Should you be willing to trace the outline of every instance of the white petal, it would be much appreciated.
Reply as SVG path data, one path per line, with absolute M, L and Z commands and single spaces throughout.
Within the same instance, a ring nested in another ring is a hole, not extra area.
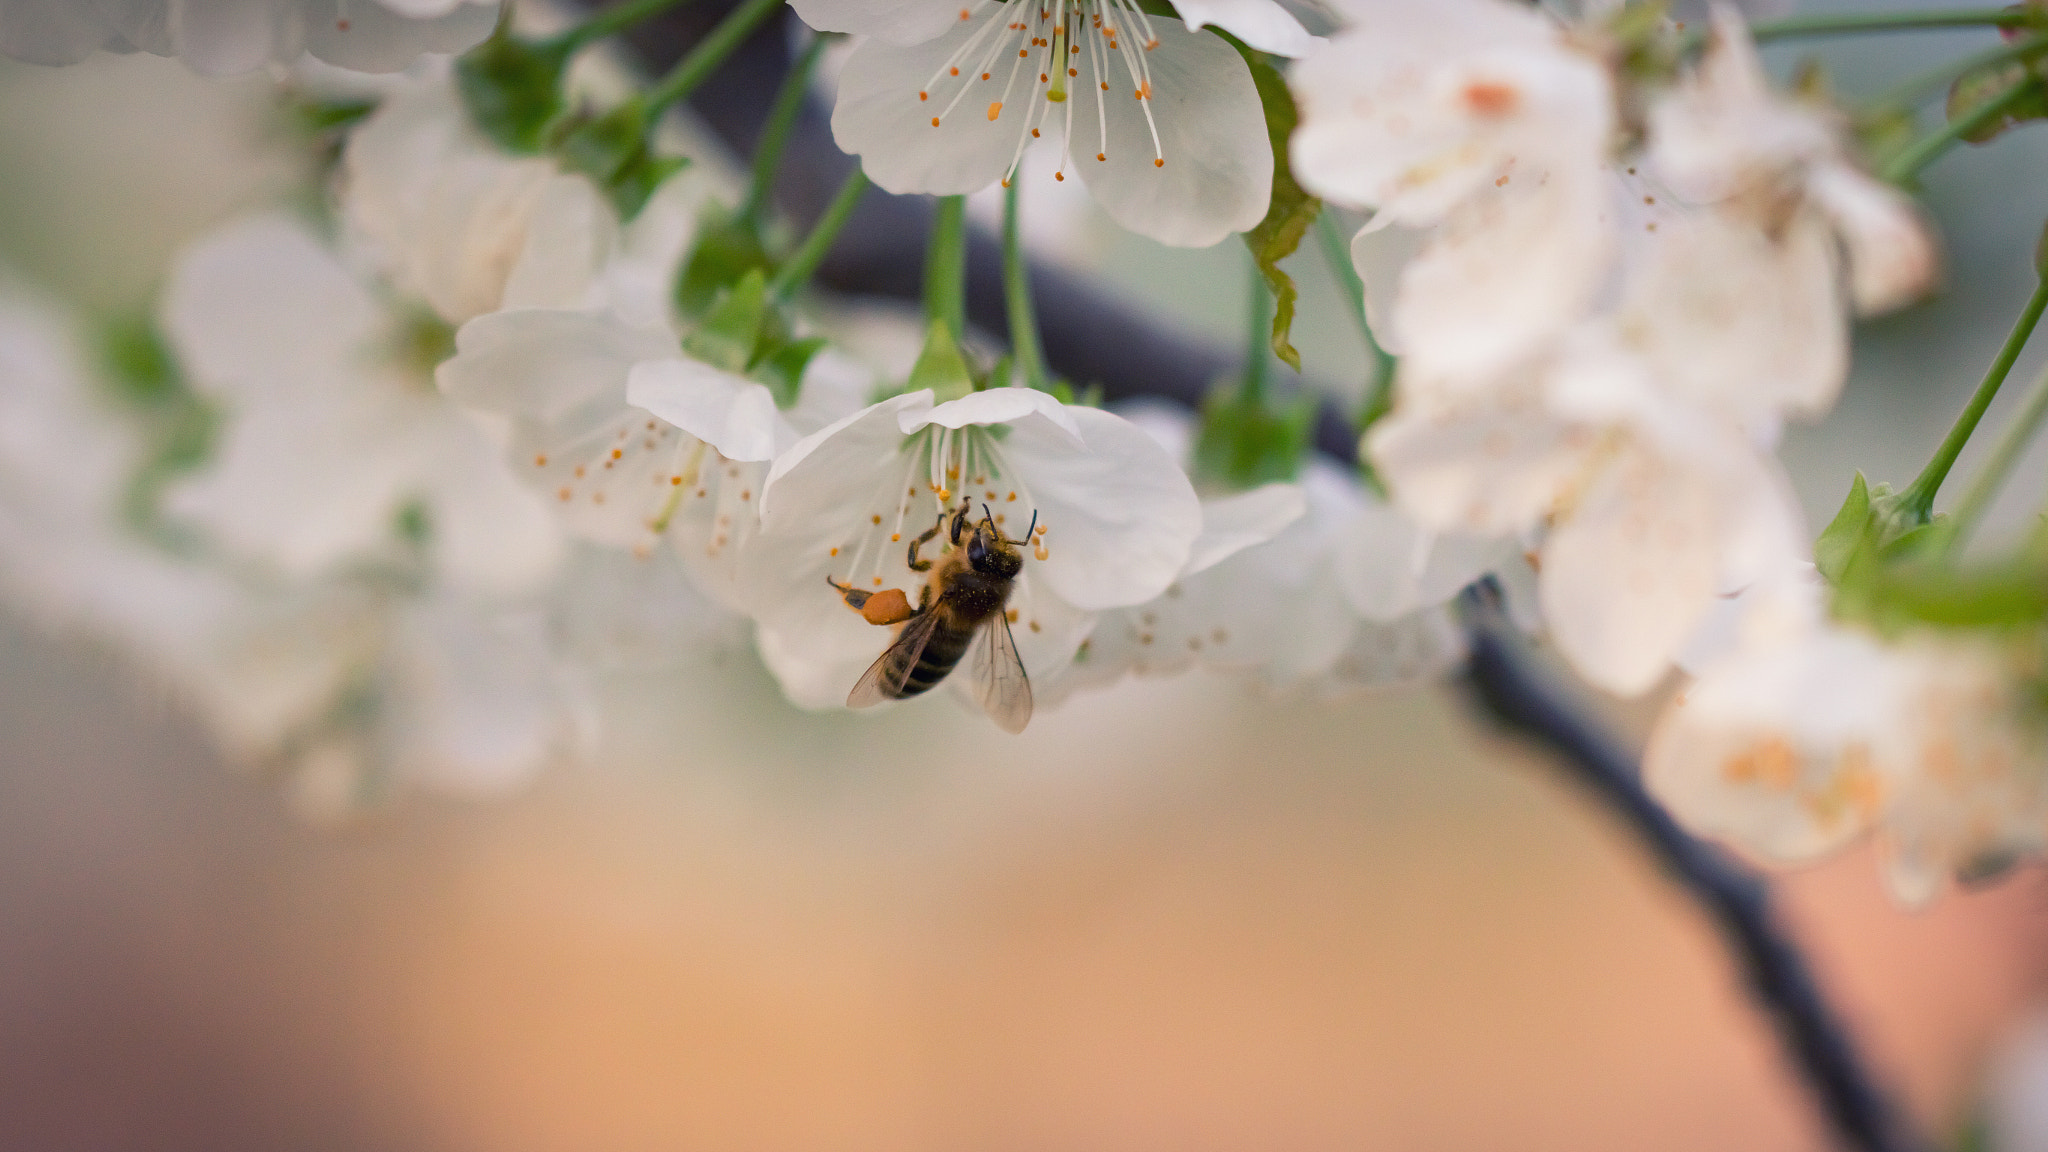
M 390 73 L 406 68 L 424 53 L 458 54 L 482 42 L 496 25 L 498 4 L 489 2 L 423 3 L 419 0 L 374 0 L 310 0 L 306 6 L 305 49 L 320 60 L 359 72 Z
M 435 377 L 443 393 L 460 405 L 553 423 L 567 419 L 587 405 L 603 405 L 607 410 L 625 407 L 628 376 L 634 363 L 676 356 L 678 341 L 666 328 L 627 325 L 601 314 L 541 309 L 492 313 L 472 320 L 457 331 L 457 354 L 439 366 Z
M 1298 484 L 1275 482 L 1251 490 L 1201 501 L 1203 528 L 1193 545 L 1183 578 L 1202 571 L 1251 546 L 1264 543 L 1307 513 L 1307 496 Z
M 543 621 L 533 616 L 492 617 L 458 601 L 443 597 L 409 612 L 393 654 L 393 767 L 404 779 L 461 796 L 501 796 L 529 782 L 567 743 L 567 717 L 554 682 Z
M 1153 85 L 1148 99 L 1139 101 L 1128 73 L 1113 68 L 1093 85 L 1084 84 L 1097 74 L 1084 66 L 1070 101 L 1072 136 L 1068 141 L 1069 173 L 1077 171 L 1108 215 L 1127 229 L 1170 246 L 1203 247 L 1256 226 L 1266 213 L 1270 197 L 1273 159 L 1259 95 L 1241 56 L 1215 35 L 1190 31 L 1172 19 L 1155 20 L 1158 47 L 1144 54 Z M 1107 138 L 1091 106 L 1099 98 Z
M 729 460 L 762 461 L 774 458 L 782 422 L 771 392 L 759 383 L 719 370 L 694 359 L 676 358 L 636 363 L 629 376 L 627 400 L 717 448 Z
M 1940 266 L 1934 238 L 1909 200 L 1894 189 L 1842 164 L 1817 165 L 1809 178 L 1809 191 L 1831 218 L 1848 252 L 1851 297 L 1860 314 L 1883 313 L 1916 301 L 1934 286 Z
M 1273 0 L 1183 0 L 1174 8 L 1190 29 L 1198 30 L 1212 25 L 1235 36 L 1253 48 L 1280 56 L 1299 57 L 1321 43 L 1321 38 L 1311 35 L 1292 14 Z
M 761 497 L 761 516 L 767 526 L 783 525 L 782 531 L 825 539 L 842 532 L 848 515 L 858 515 L 870 493 L 855 490 L 860 480 L 887 471 L 900 452 L 904 438 L 899 423 L 905 413 L 932 407 L 932 393 L 927 389 L 890 398 L 841 419 L 808 436 L 777 457 Z
M 1067 442 L 1076 448 L 1082 444 L 1081 433 L 1069 408 L 1048 394 L 1034 389 L 1004 387 L 981 391 L 925 409 L 909 408 L 900 417 L 900 429 L 906 436 L 930 424 L 955 429 L 974 425 L 1006 424 L 1036 418 L 1049 422 L 1066 435 Z
M 1602 470 L 1545 545 L 1539 579 L 1544 614 L 1561 653 L 1594 685 L 1623 696 L 1637 695 L 1656 684 L 1701 620 L 1717 594 L 1721 537 L 1727 519 L 1715 480 L 1639 451 L 1630 451 Z
M 598 304 L 597 274 L 617 245 L 618 220 L 614 211 L 589 180 L 581 175 L 558 175 L 547 181 L 536 200 L 520 251 L 506 279 L 498 308 L 577 308 Z
M 1079 447 L 1049 419 L 1014 422 L 1002 450 L 1027 483 L 1050 559 L 1029 563 L 1056 594 L 1082 610 L 1099 610 L 1143 602 L 1161 593 L 1184 568 L 1203 523 L 1200 502 L 1179 466 L 1144 432 L 1118 415 L 1076 406 L 1067 410 L 1083 441 Z
M 1512 541 L 1456 533 L 1439 534 L 1421 529 L 1414 521 L 1393 507 L 1375 503 L 1364 506 L 1340 536 L 1335 561 L 1340 580 L 1354 608 L 1369 620 L 1389 622 L 1422 609 L 1440 606 L 1512 553 Z
M 36 65 L 65 65 L 78 62 L 106 43 L 114 31 L 106 18 L 90 6 L 74 0 L 6 0 L 0 3 L 0 54 Z
M 1405 387 L 1406 394 L 1395 412 L 1375 426 L 1366 439 L 1366 449 L 1399 507 L 1433 530 L 1488 535 L 1519 533 L 1536 525 L 1583 476 L 1598 445 L 1598 437 L 1588 429 L 1559 420 L 1536 397 L 1523 393 L 1459 403 L 1431 401 L 1423 387 Z
M 553 573 L 563 554 L 553 515 L 534 492 L 514 478 L 494 446 L 472 428 L 456 426 L 439 435 L 426 447 L 432 470 L 422 495 L 429 500 L 431 547 L 441 573 L 453 586 L 492 595 L 508 595 L 536 591 Z M 450 424 L 463 424 L 458 414 L 443 414 Z
M 1008 61 L 998 62 L 989 82 L 981 82 L 964 69 L 960 81 L 969 91 L 950 112 L 945 108 L 958 88 L 943 88 L 921 101 L 918 92 L 968 40 L 973 27 L 962 23 L 934 40 L 899 48 L 877 39 L 858 43 L 842 70 L 832 118 L 833 137 L 843 151 L 860 156 L 865 174 L 887 192 L 950 195 L 975 192 L 997 181 L 1009 166 L 1025 127 L 1021 118 L 1033 103 L 1029 89 L 1011 96 L 1007 113 L 992 120 L 987 115 L 991 102 L 1002 101 Z
M 963 24 L 962 15 L 982 6 L 982 0 L 969 0 L 965 4 L 952 0 L 792 0 L 791 6 L 805 23 L 819 32 L 835 32 L 868 37 L 889 45 L 910 46 L 931 40 Z
M 1412 228 L 1395 224 L 1388 218 L 1374 220 L 1354 236 L 1350 248 L 1352 262 L 1364 285 L 1367 319 L 1375 338 L 1385 350 L 1397 357 L 1406 351 L 1393 319 L 1402 276 L 1436 230 Z

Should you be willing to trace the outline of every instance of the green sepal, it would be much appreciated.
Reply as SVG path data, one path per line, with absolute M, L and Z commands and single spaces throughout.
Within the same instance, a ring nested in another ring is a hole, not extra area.
M 1842 507 L 1816 540 L 1814 548 L 1816 569 L 1831 584 L 1839 584 L 1864 536 L 1870 519 L 1871 493 L 1865 476 L 1859 470 L 1854 477 L 1851 489 Z
M 1301 368 L 1300 356 L 1290 340 L 1299 292 L 1292 278 L 1277 265 L 1294 252 L 1321 209 L 1321 202 L 1304 191 L 1292 175 L 1289 159 L 1289 142 L 1298 122 L 1298 111 L 1281 73 L 1261 54 L 1233 41 L 1246 61 L 1263 106 L 1273 157 L 1272 186 L 1268 212 L 1258 225 L 1243 234 L 1244 241 L 1273 295 L 1275 306 L 1270 342 L 1275 355 L 1297 371 Z
M 1885 567 L 1875 580 L 1871 599 L 1880 627 L 1892 630 L 1914 624 L 1951 628 L 2008 629 L 2038 625 L 2048 617 L 2048 567 L 2019 558 L 1965 569 L 1929 562 L 1911 562 Z
M 304 99 L 293 102 L 290 107 L 290 113 L 300 127 L 311 135 L 321 137 L 351 128 L 369 116 L 378 106 L 378 101 L 371 99 Z
M 911 372 L 905 389 L 911 392 L 928 388 L 933 390 L 935 401 L 941 403 L 966 396 L 975 390 L 974 378 L 964 355 L 945 321 L 935 318 L 929 322 L 926 342 Z
M 683 349 L 699 360 L 731 373 L 744 374 L 754 362 L 762 341 L 763 326 L 769 312 L 765 273 L 757 269 L 748 273 L 723 293 L 699 326 L 682 340 Z
M 171 482 L 197 469 L 210 459 L 222 421 L 215 407 L 190 389 L 170 348 L 157 326 L 147 316 L 112 319 L 99 332 L 98 351 L 105 370 L 101 375 L 115 399 L 139 421 L 144 436 L 136 467 L 122 493 L 121 512 L 128 525 L 168 546 L 178 547 L 190 542 L 162 519 L 162 495 Z
M 1982 144 L 2027 121 L 2048 118 L 2048 88 L 2044 88 L 2036 60 L 2010 60 L 1975 70 L 1961 76 L 1951 86 L 1945 106 L 1945 117 L 1952 122 L 1962 120 L 1986 105 L 2003 98 L 2020 85 L 2031 85 L 2030 89 L 1992 121 L 1960 137 L 1968 143 Z
M 756 358 L 748 374 L 769 388 L 778 406 L 785 409 L 793 405 L 799 397 L 803 375 L 812 359 L 830 342 L 818 336 L 773 341 Z
M 679 274 L 674 287 L 674 301 L 684 316 L 701 315 L 717 298 L 720 291 L 732 285 L 749 271 L 759 270 L 766 274 L 774 270 L 759 220 L 750 213 L 716 209 L 705 213 L 690 255 Z
M 512 35 L 508 23 L 503 21 L 491 37 L 455 61 L 456 86 L 475 123 L 484 134 L 508 152 L 534 155 L 547 149 L 555 127 L 566 111 L 561 85 L 572 47 L 565 41 L 527 42 Z
M 588 175 L 606 194 L 624 221 L 633 220 L 664 181 L 690 164 L 686 157 L 657 156 L 648 144 L 649 115 L 642 101 L 636 97 L 600 115 L 579 115 L 567 122 L 557 141 L 556 152 L 563 168 Z
M 1234 386 L 1223 386 L 1212 390 L 1204 400 L 1201 423 L 1194 447 L 1194 473 L 1198 480 L 1237 490 L 1249 489 L 1269 482 L 1292 480 L 1298 475 L 1309 450 L 1317 405 L 1311 395 L 1274 403 Z
M 1005 352 L 997 358 L 987 371 L 975 374 L 975 387 L 977 391 L 1009 386 L 1015 371 L 1013 357 Z

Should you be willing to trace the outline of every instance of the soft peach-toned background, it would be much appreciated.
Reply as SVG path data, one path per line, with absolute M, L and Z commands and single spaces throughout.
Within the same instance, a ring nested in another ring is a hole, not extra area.
M 328 1149 L 439 1152 L 1010 1150 L 1820 1149 L 1825 1137 L 1702 920 L 1544 760 L 1477 722 L 1453 689 L 1414 690 L 1332 704 L 1261 699 L 1214 678 L 1128 685 L 1043 717 L 1015 741 L 938 701 L 878 718 L 798 715 L 751 662 L 612 683 L 603 695 L 614 738 L 598 761 L 500 806 L 413 803 L 335 831 L 295 823 L 275 790 L 217 764 L 193 723 L 94 644 L 0 615 L 0 1149 Z M 135 306 L 179 237 L 279 188 L 289 169 L 252 142 L 251 83 L 210 87 L 161 62 L 126 60 L 55 73 L 0 69 L 0 259 L 86 306 Z M 1783 908 L 1884 1073 L 1903 1085 L 1928 1131 L 1951 1137 L 1977 1106 L 1985 1061 L 2048 976 L 2048 893 L 2036 868 L 1918 914 L 1895 908 L 1861 852 L 1784 880 Z M 1900 480 L 1943 428 L 2023 296 L 2048 147 L 2024 134 L 1936 170 L 1931 201 L 1949 236 L 1953 290 L 1938 303 L 1871 331 L 1850 397 L 1826 430 L 1795 434 L 1790 453 L 1811 513 L 1828 512 L 1855 466 Z M 1236 255 L 1168 253 L 1122 242 L 1097 249 L 1105 274 L 1196 328 L 1235 331 Z M 1845 91 L 1876 91 L 1883 77 L 1978 42 L 1957 34 L 1854 44 L 1829 55 Z M 1305 333 L 1348 331 L 1309 260 Z M 1339 341 L 1302 342 L 1317 372 L 1340 374 L 1356 355 Z M 2008 514 L 2031 507 L 2047 469 L 2032 467 Z

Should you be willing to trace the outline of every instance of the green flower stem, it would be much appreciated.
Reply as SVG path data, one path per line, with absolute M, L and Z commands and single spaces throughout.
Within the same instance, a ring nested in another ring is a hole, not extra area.
M 1948 544 L 1950 551 L 1958 550 L 1988 509 L 1994 497 L 2048 417 L 2048 370 L 2044 370 L 2002 434 L 1951 517 Z
M 1900 495 L 1899 506 L 1924 523 L 1930 517 L 1935 496 L 1957 458 L 1968 442 L 2048 306 L 2048 276 L 2038 279 L 2032 296 L 1976 391 L 1924 470 Z
M 2048 51 L 2048 37 L 2037 36 L 2009 44 L 2002 44 L 1975 54 L 1950 61 L 1905 80 L 1867 103 L 1865 107 L 1872 109 L 1907 108 L 1948 86 L 1961 76 L 2013 60 Z
M 1016 365 L 1031 388 L 1049 391 L 1050 384 L 1045 368 L 1045 359 L 1032 298 L 1028 267 L 1022 253 L 1019 205 L 1020 191 L 1018 180 L 1011 178 L 1005 189 L 1003 230 L 1004 284 L 1012 350 Z
M 1268 364 L 1270 347 L 1268 339 L 1274 302 L 1270 288 L 1261 270 L 1254 264 L 1251 271 L 1248 307 L 1249 328 L 1245 367 L 1243 372 L 1242 395 L 1248 405 L 1255 405 L 1264 398 L 1269 372 Z
M 1881 173 L 1883 179 L 1896 185 L 1904 185 L 1963 138 L 1990 124 L 2012 107 L 2035 92 L 2040 82 L 2032 79 L 2014 86 L 2002 95 L 1979 106 L 1967 115 L 1949 122 L 1938 130 L 1912 144 L 1887 163 Z
M 1372 330 L 1365 306 L 1365 287 L 1351 260 L 1349 243 L 1330 211 L 1324 210 L 1317 222 L 1317 232 L 1326 261 L 1344 289 L 1353 317 L 1373 364 L 1371 380 L 1359 416 L 1359 427 L 1367 427 L 1390 409 L 1396 358 L 1381 346 Z
M 647 94 L 645 105 L 651 118 L 659 115 L 660 111 L 693 93 L 758 26 L 782 7 L 784 0 L 747 0 L 733 10 L 701 41 L 684 56 Z
M 774 178 L 794 124 L 803 107 L 817 65 L 829 41 L 828 35 L 814 35 L 802 55 L 793 63 L 777 94 L 768 119 L 757 142 L 749 187 L 739 213 L 758 221 L 768 204 Z
M 965 310 L 966 205 L 964 196 L 950 196 L 937 199 L 927 244 L 924 283 L 924 303 L 928 319 L 944 323 L 957 344 L 964 336 Z
M 1807 36 L 1872 33 L 1970 27 L 2015 27 L 2039 23 L 2039 18 L 2021 10 L 2002 8 L 1850 13 L 1814 13 L 1758 22 L 1751 26 L 1752 37 L 1758 42 Z
M 621 0 L 593 14 L 587 20 L 561 34 L 552 41 L 553 45 L 569 51 L 616 34 L 689 0 Z
M 772 296 L 786 300 L 807 282 L 828 253 L 867 189 L 868 182 L 862 170 L 857 166 L 847 177 L 826 210 L 798 248 L 777 270 L 769 286 Z

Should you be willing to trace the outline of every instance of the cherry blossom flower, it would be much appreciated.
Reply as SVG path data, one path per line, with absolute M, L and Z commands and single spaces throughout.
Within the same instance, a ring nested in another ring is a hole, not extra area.
M 96 50 L 139 51 L 182 58 L 194 71 L 215 75 L 241 74 L 271 63 L 290 64 L 305 51 L 326 62 L 361 72 L 392 72 L 402 69 L 424 53 L 459 53 L 486 38 L 497 20 L 498 0 L 0 0 L 0 54 L 33 63 L 59 65 L 77 62 Z
M 1354 257 L 1369 285 L 1400 286 L 1391 303 L 1381 291 L 1374 302 L 1389 349 L 1457 374 L 1491 373 L 1584 313 L 1605 281 L 1614 246 L 1607 162 L 1615 120 L 1613 85 L 1604 64 L 1545 12 L 1502 0 L 1466 0 L 1418 5 L 1392 0 L 1355 0 L 1342 6 L 1348 27 L 1294 67 L 1289 79 L 1302 115 L 1292 146 L 1293 169 L 1304 186 L 1333 203 L 1372 210 L 1373 218 L 1354 244 Z
M 761 654 L 791 700 L 806 708 L 838 707 L 891 637 L 845 605 L 834 584 L 869 591 L 901 590 L 915 604 L 924 578 L 907 567 L 908 545 L 954 508 L 985 505 L 998 530 L 1032 545 L 1008 603 L 1017 649 L 1028 675 L 1045 679 L 1067 666 L 1100 611 L 1152 600 L 1183 571 L 1202 526 L 1201 507 L 1186 477 L 1162 447 L 1132 423 L 1104 411 L 1064 404 L 1029 388 L 997 388 L 938 404 L 927 389 L 890 398 L 816 431 L 776 459 L 762 496 L 760 533 L 741 560 Z M 945 543 L 934 537 L 922 546 L 933 556 Z
M 1439 673 L 1463 656 L 1462 634 L 1442 606 L 1490 565 L 1500 546 L 1487 542 L 1474 552 L 1434 548 L 1410 522 L 1368 493 L 1354 476 L 1319 458 L 1304 461 L 1300 483 L 1276 483 L 1202 498 L 1203 528 L 1179 577 L 1160 595 L 1139 605 L 1103 612 L 1068 674 L 1049 685 L 1053 696 L 1108 683 L 1125 674 L 1176 674 L 1197 666 L 1252 674 L 1267 687 L 1321 690 L 1411 681 Z M 1140 405 L 1127 414 L 1180 460 L 1190 459 L 1195 417 L 1160 405 Z
M 860 155 L 868 176 L 890 193 L 970 194 L 1014 175 L 1033 140 L 1059 140 L 1058 182 L 1076 175 L 1118 224 L 1163 243 L 1200 248 L 1257 225 L 1267 211 L 1272 172 L 1271 149 L 1259 96 L 1244 60 L 1223 39 L 1196 29 L 1213 23 L 1272 51 L 1300 51 L 1314 40 L 1272 0 L 1216 0 L 1183 14 L 1191 21 L 1148 14 L 1129 0 L 1062 0 L 1047 7 L 1034 0 L 880 3 L 870 0 L 807 0 L 796 9 L 813 28 L 865 35 L 840 71 L 832 131 L 843 150 Z
M 1949 878 L 1999 871 L 2015 857 L 2048 848 L 2048 742 L 2012 655 L 1988 639 L 1916 633 L 1890 641 L 1822 619 L 1811 587 L 1793 590 L 1775 610 L 1753 612 L 1737 648 L 1710 664 L 1675 699 L 1654 730 L 1645 759 L 1646 778 L 1659 797 L 1690 824 L 1776 863 L 1807 862 L 1877 830 L 1887 843 L 1889 877 L 1895 894 L 1913 904 L 1931 899 Z
M 436 572 L 461 587 L 504 592 L 535 586 L 548 576 L 558 556 L 558 538 L 546 507 L 507 471 L 486 431 L 435 392 L 430 373 L 446 335 L 436 320 L 390 308 L 298 223 L 271 214 L 233 224 L 191 246 L 173 270 L 163 306 L 164 328 L 196 387 L 222 405 L 231 417 L 214 460 L 171 494 L 172 506 L 238 552 L 302 579 L 378 557 L 396 541 L 402 518 L 418 513 Z
M 1816 104 L 1783 97 L 1772 90 L 1740 15 L 1723 6 L 1714 13 L 1714 39 L 1700 66 L 1650 108 L 1648 162 L 1659 181 L 1684 203 L 1711 207 L 1720 223 L 1710 246 L 1758 250 L 1750 265 L 1777 281 L 1775 290 L 1760 277 L 1725 288 L 1731 300 L 1750 289 L 1772 290 L 1776 300 L 1752 300 L 1751 312 L 1768 315 L 1774 308 L 1796 311 L 1813 331 L 1810 344 L 1827 362 L 1786 398 L 1792 410 L 1811 415 L 1826 411 L 1839 390 L 1847 355 L 1847 312 L 1838 283 L 1846 278 L 1848 303 L 1861 313 L 1883 312 L 1911 302 L 1930 288 L 1939 269 L 1936 247 L 1909 199 L 1858 169 L 1850 160 L 1847 130 L 1839 114 Z
M 605 300 L 600 275 L 620 244 L 618 215 L 587 176 L 562 171 L 550 157 L 512 155 L 498 148 L 475 127 L 446 69 L 394 92 L 349 137 L 344 156 L 343 212 L 352 234 L 400 290 L 427 301 L 444 321 L 454 325 L 499 308 L 597 306 Z

